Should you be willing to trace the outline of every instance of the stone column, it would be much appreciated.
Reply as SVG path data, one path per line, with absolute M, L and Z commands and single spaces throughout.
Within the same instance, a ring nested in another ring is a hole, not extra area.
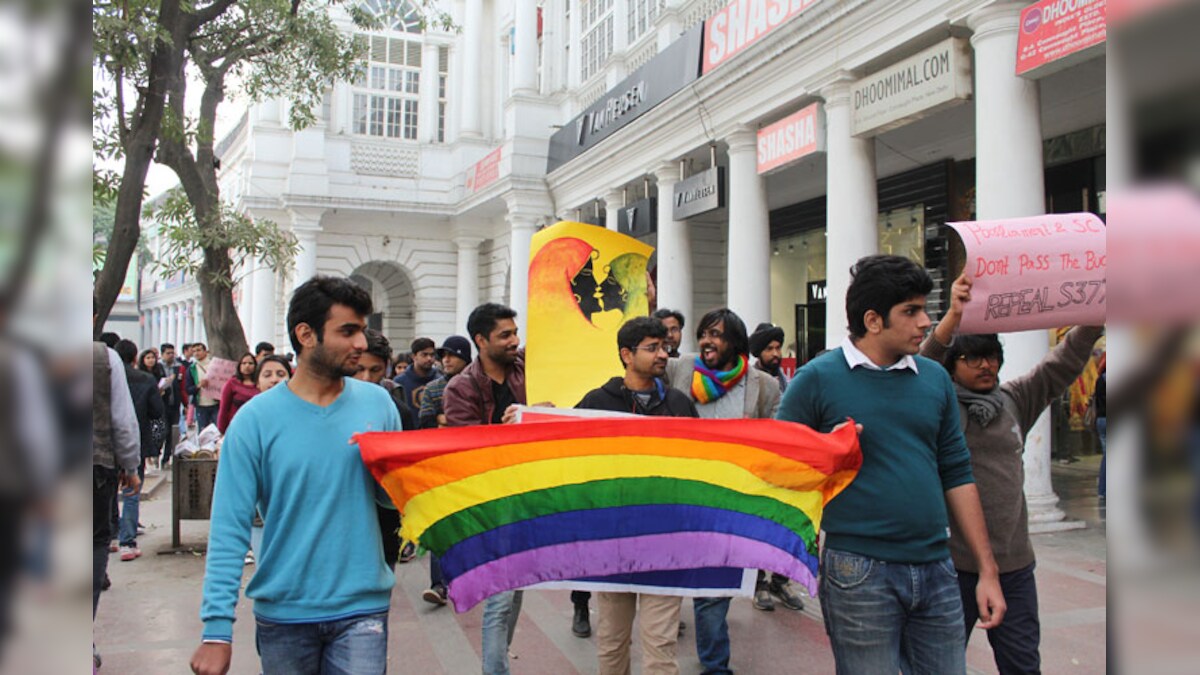
M 422 60 L 419 89 L 419 105 L 418 140 L 422 143 L 431 143 L 436 141 L 437 137 L 439 79 L 439 49 L 438 44 L 426 41 L 422 48 Z
M 321 230 L 320 221 L 323 210 L 292 210 L 292 229 L 299 242 L 300 249 L 297 255 L 292 290 L 313 277 L 317 271 L 317 237 Z
M 514 48 L 515 54 L 513 79 L 513 94 L 535 95 L 539 93 L 537 67 L 537 9 L 536 0 L 514 0 Z
M 878 252 L 877 214 L 878 210 L 874 138 L 857 138 L 851 135 L 850 87 L 847 81 L 838 81 L 823 89 L 827 136 L 827 291 L 826 348 L 837 347 L 847 336 L 848 317 L 845 312 L 845 299 L 850 280 L 849 268 L 860 258 Z
M 699 317 L 694 314 L 694 273 L 691 242 L 687 221 L 674 221 L 673 216 L 673 190 L 680 177 L 680 168 L 678 162 L 668 162 L 657 167 L 654 172 L 657 180 L 657 273 L 656 286 L 658 307 L 676 310 L 683 314 L 688 327 L 684 331 L 680 348 L 681 353 L 695 351 L 694 327 Z
M 771 317 L 770 292 L 770 244 L 769 217 L 764 180 L 757 172 L 757 130 L 749 127 L 740 127 L 727 136 L 729 163 L 728 217 L 729 221 L 727 265 L 727 305 L 745 321 L 749 332 L 760 322 L 769 321 Z
M 1038 83 L 1015 75 L 1015 69 L 1021 4 L 1003 4 L 989 7 L 967 18 L 973 33 L 971 42 L 975 52 L 976 170 L 977 218 L 981 220 L 1033 216 L 1045 213 L 1040 101 Z M 1026 473 L 1025 490 L 1029 513 L 1030 530 L 1036 532 L 1081 527 L 1083 523 L 1066 523 L 1051 484 L 1051 423 L 1048 411 L 1040 417 L 1027 436 L 1024 456 Z M 1044 358 L 1049 349 L 1048 331 L 1029 331 L 1005 335 L 1005 363 L 1000 378 L 1010 379 L 1030 371 Z
M 574 2 L 568 18 L 568 43 L 570 47 L 568 55 L 566 82 L 569 90 L 573 92 L 582 82 L 581 77 L 581 55 L 582 21 L 579 3 Z
M 462 137 L 473 138 L 480 138 L 482 134 L 481 117 L 480 77 L 481 73 L 481 43 L 483 35 L 483 0 L 466 0 L 463 27 L 462 73 L 461 102 L 459 108 L 461 115 L 460 133 Z
M 606 228 L 613 231 L 617 231 L 619 218 L 618 211 L 625 206 L 623 190 L 617 189 L 607 193 L 604 199 L 605 203 L 605 222 Z
M 169 306 L 167 329 L 165 336 L 167 339 L 161 341 L 170 342 L 178 347 L 179 343 L 183 341 L 183 335 L 182 327 L 184 320 L 184 306 L 179 303 Z
M 251 313 L 253 330 L 250 332 L 252 345 L 260 341 L 268 341 L 274 343 L 276 335 L 275 317 L 276 299 L 276 274 L 264 261 L 258 260 L 258 268 L 254 272 L 252 278 L 252 284 L 254 292 L 254 302 Z
M 507 218 L 511 228 L 510 253 L 511 268 L 510 279 L 510 305 L 518 314 L 516 321 L 522 335 L 526 334 L 526 325 L 528 310 L 528 273 L 531 249 L 531 240 L 536 230 L 536 217 L 519 211 L 509 213 Z
M 459 334 L 466 335 L 466 325 L 470 313 L 479 303 L 479 247 L 484 239 L 476 237 L 464 236 L 455 236 L 454 241 L 457 248 L 457 287 L 455 321 L 454 331 Z

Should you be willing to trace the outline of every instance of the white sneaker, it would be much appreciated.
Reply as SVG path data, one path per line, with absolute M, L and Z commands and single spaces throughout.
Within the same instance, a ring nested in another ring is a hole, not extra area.
M 256 561 L 253 551 L 248 551 L 244 559 L 244 565 L 254 565 Z

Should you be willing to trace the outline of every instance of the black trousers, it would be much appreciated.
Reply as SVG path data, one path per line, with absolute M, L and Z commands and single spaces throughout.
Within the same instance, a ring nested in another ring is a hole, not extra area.
M 1007 606 L 1007 610 L 1001 625 L 986 632 L 993 650 L 998 671 L 1002 675 L 1040 673 L 1040 625 L 1034 563 L 1022 569 L 1000 574 L 1000 584 Z M 958 578 L 963 606 L 966 638 L 969 642 L 971 631 L 980 616 L 975 594 L 978 574 L 958 570 Z
M 93 471 L 93 620 L 106 573 L 109 554 L 109 543 L 115 536 L 116 532 L 113 526 L 115 501 L 118 487 L 118 473 L 116 469 L 110 469 L 94 465 Z
M 400 515 L 398 510 L 386 508 L 376 504 L 377 515 L 382 538 L 385 564 L 390 568 L 394 569 L 399 557 L 401 542 L 397 531 L 400 526 Z

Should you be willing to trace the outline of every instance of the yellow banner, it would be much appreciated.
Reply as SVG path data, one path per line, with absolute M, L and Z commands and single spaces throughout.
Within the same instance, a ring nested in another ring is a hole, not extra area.
M 649 311 L 646 270 L 653 248 L 633 238 L 598 226 L 575 222 L 560 222 L 535 234 L 531 244 L 526 351 L 527 401 L 532 404 L 548 401 L 559 407 L 573 407 L 590 390 L 623 373 L 616 341 L 617 330 L 630 318 L 647 315 Z

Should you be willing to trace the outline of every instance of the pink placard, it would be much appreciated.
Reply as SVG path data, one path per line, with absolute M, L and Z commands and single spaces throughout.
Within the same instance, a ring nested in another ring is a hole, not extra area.
M 205 397 L 220 400 L 222 390 L 227 382 L 235 375 L 237 368 L 237 362 L 217 357 L 213 357 L 204 378 L 209 385 L 201 388 L 202 393 Z
M 991 333 L 1024 331 L 1074 325 L 1101 325 L 1105 323 L 1107 254 L 1105 224 L 1091 213 L 1069 213 L 1014 219 L 949 223 L 961 238 L 966 250 L 966 272 L 973 281 L 972 300 L 965 305 L 960 333 Z

